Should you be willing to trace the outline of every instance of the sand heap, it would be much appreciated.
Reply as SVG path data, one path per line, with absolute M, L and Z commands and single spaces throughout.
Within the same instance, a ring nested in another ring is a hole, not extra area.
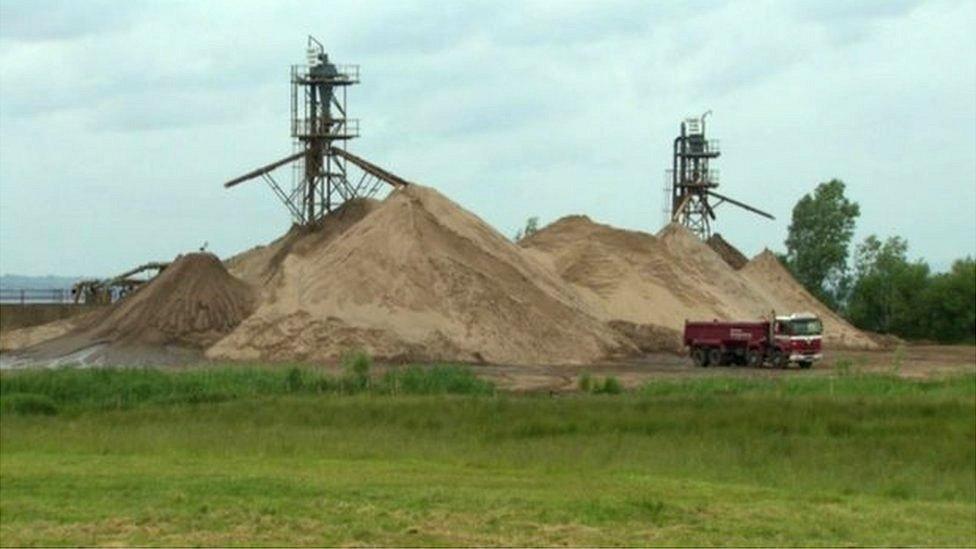
M 570 216 L 555 222 L 522 242 L 528 253 L 551 266 L 560 276 L 573 285 L 602 320 L 628 322 L 640 326 L 656 326 L 680 332 L 686 319 L 751 319 L 766 316 L 774 309 L 780 313 L 810 311 L 820 314 L 825 324 L 825 339 L 830 346 L 874 348 L 873 342 L 813 298 L 780 265 L 778 271 L 767 264 L 768 259 L 761 254 L 738 271 L 711 247 L 680 225 L 670 224 L 656 236 L 597 224 L 582 216 Z M 670 348 L 662 340 L 662 351 Z
M 431 189 L 418 185 L 396 191 L 380 204 L 371 204 L 363 216 L 339 233 L 290 251 L 277 267 L 261 305 L 252 316 L 207 352 L 208 357 L 225 359 L 300 360 L 332 360 L 351 349 L 360 348 L 383 360 L 452 360 L 518 364 L 592 362 L 617 352 L 634 352 L 633 347 L 587 311 L 587 306 L 568 285 L 483 221 Z
M 544 263 L 575 288 L 590 308 L 603 321 L 623 321 L 635 324 L 659 326 L 671 330 L 670 342 L 662 347 L 676 350 L 681 335 L 675 330 L 683 327 L 683 318 L 712 317 L 723 312 L 697 296 L 701 290 L 683 278 L 681 268 L 674 258 L 654 236 L 644 233 L 623 230 L 595 223 L 585 216 L 570 216 L 561 219 L 522 241 L 526 253 Z
M 58 320 L 44 324 L 0 332 L 0 352 L 16 351 L 59 337 L 76 329 L 81 325 L 90 321 L 90 315 L 97 314 L 97 310 L 83 315 Z
M 806 311 L 815 313 L 823 320 L 825 334 L 824 338 L 828 346 L 851 348 L 874 349 L 880 347 L 871 336 L 857 329 L 826 306 L 804 288 L 781 263 L 772 252 L 767 249 L 756 256 L 741 269 L 740 273 L 751 280 L 764 290 L 766 296 L 775 306 L 777 311 Z
M 202 351 L 226 335 L 253 311 L 256 302 L 255 293 L 248 284 L 228 274 L 217 257 L 206 253 L 193 253 L 178 257 L 159 275 L 132 295 L 106 308 L 50 326 L 33 327 L 19 339 L 31 340 L 32 344 L 17 351 L 11 359 L 11 367 L 28 367 L 35 364 L 166 364 L 191 362 L 200 360 Z M 37 343 L 30 337 L 34 332 L 42 336 L 44 331 L 50 332 L 51 339 Z
M 715 233 L 707 239 L 706 243 L 713 250 L 734 269 L 738 270 L 745 266 L 748 262 L 748 258 L 737 249 L 725 240 L 719 233 Z
M 366 198 L 357 198 L 347 202 L 312 226 L 308 227 L 293 225 L 287 233 L 270 244 L 256 247 L 226 259 L 224 264 L 230 274 L 243 280 L 263 292 L 278 282 L 277 275 L 281 272 L 280 267 L 285 258 L 292 253 L 303 255 L 312 250 L 321 248 L 339 236 L 378 206 L 378 201 Z
M 171 344 L 202 348 L 209 346 L 228 333 L 252 312 L 254 303 L 253 292 L 247 284 L 228 274 L 217 257 L 206 253 L 193 253 L 179 257 L 157 277 L 133 295 L 114 305 L 85 330 L 92 338 L 126 344 L 150 345 Z
M 777 312 L 813 311 L 824 319 L 827 346 L 873 348 L 877 345 L 807 293 L 768 251 L 743 264 L 744 256 L 717 235 L 707 244 L 679 225 L 671 224 L 655 235 L 597 224 L 583 216 L 567 216 L 516 244 L 466 210 L 429 188 L 413 186 L 393 192 L 383 201 L 353 200 L 311 228 L 293 228 L 278 240 L 230 258 L 223 264 L 210 254 L 183 255 L 153 281 L 120 303 L 49 332 L 55 338 L 25 350 L 42 359 L 82 353 L 94 361 L 128 363 L 143 356 L 129 351 L 146 348 L 163 363 L 197 360 L 202 349 L 212 359 L 283 361 L 331 361 L 354 349 L 362 349 L 381 360 L 456 361 L 513 364 L 590 363 L 639 351 L 675 351 L 681 349 L 681 332 L 686 319 L 756 319 Z M 175 351 L 193 353 L 172 358 Z

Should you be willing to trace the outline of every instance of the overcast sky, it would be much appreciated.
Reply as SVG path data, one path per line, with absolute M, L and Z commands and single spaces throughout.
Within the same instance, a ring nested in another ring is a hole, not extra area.
M 699 2 L 653 1 L 323 2 L 185 2 L 0 0 L 0 273 L 110 275 L 145 261 L 166 259 L 204 244 L 222 257 L 273 239 L 290 226 L 288 214 L 260 179 L 227 191 L 221 182 L 290 153 L 288 66 L 303 62 L 306 34 L 318 36 L 335 62 L 361 64 L 362 83 L 350 90 L 350 115 L 361 119 L 361 136 L 349 149 L 408 179 L 434 187 L 510 236 L 532 214 L 546 223 L 575 212 L 624 228 L 657 231 L 662 223 L 664 174 L 680 119 L 712 109 L 708 132 L 722 143 L 721 192 L 774 213 L 774 223 L 727 205 L 719 207 L 716 229 L 750 256 L 766 247 L 782 249 L 792 205 L 819 182 L 840 177 L 862 209 L 856 237 L 900 235 L 909 239 L 910 253 L 943 270 L 953 259 L 976 252 L 976 1 Z M 285 168 L 277 179 L 291 180 Z

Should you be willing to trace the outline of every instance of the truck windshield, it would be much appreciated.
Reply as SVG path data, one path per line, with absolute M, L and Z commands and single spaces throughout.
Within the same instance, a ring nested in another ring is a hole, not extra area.
M 802 320 L 792 320 L 790 323 L 790 331 L 792 335 L 822 335 L 822 322 L 818 319 L 804 319 Z

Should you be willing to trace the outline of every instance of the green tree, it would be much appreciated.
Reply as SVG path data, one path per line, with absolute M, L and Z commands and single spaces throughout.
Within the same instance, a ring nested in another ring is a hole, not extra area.
M 844 195 L 845 185 L 841 180 L 833 179 L 817 186 L 812 194 L 807 194 L 797 202 L 792 211 L 792 218 L 785 244 L 787 249 L 787 265 L 796 277 L 809 291 L 834 309 L 838 309 L 845 299 L 849 282 L 847 266 L 849 247 L 853 234 L 856 220 L 860 213 L 859 204 L 851 201 Z
M 534 216 L 527 219 L 524 229 L 519 229 L 515 235 L 513 240 L 516 242 L 522 241 L 521 240 L 530 236 L 538 231 L 538 227 L 539 217 Z
M 976 260 L 968 256 L 967 258 L 955 261 L 949 273 L 940 273 L 932 276 L 923 294 L 924 320 L 927 329 L 926 338 L 944 342 L 974 342 L 976 338 Z
M 882 333 L 892 333 L 903 337 L 914 338 L 926 337 L 930 333 L 927 325 L 925 296 L 929 282 L 929 267 L 922 261 L 910 262 L 907 257 L 908 242 L 900 237 L 891 237 L 883 242 L 872 234 L 856 247 L 854 262 L 854 280 L 847 306 L 848 317 L 858 327 Z

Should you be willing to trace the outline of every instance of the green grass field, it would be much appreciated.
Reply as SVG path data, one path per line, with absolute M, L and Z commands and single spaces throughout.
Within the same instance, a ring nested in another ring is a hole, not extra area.
M 341 380 L 306 369 L 223 368 L 166 373 L 154 370 L 17 372 L 0 375 L 0 544 L 5 545 L 163 544 L 167 545 L 346 544 L 444 545 L 657 545 L 976 545 L 976 376 L 922 382 L 877 376 L 759 379 L 713 378 L 657 383 L 623 394 L 507 395 L 455 367 L 400 371 L 370 381 L 354 368 Z

